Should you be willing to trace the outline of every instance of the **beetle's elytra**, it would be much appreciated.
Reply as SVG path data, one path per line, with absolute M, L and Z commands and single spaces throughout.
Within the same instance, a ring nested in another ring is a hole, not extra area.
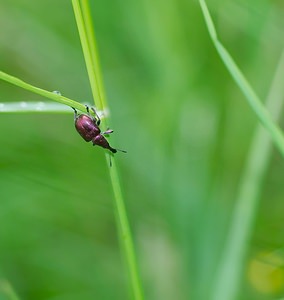
M 77 111 L 74 107 L 73 109 L 74 111 L 74 115 L 75 127 L 78 132 L 85 141 L 88 142 L 92 141 L 93 145 L 97 145 L 104 148 L 109 150 L 113 153 L 116 153 L 117 151 L 126 152 L 126 151 L 118 149 L 112 148 L 109 144 L 104 135 L 107 135 L 113 132 L 113 130 L 109 129 L 101 133 L 100 124 L 101 121 L 97 113 L 94 108 L 91 107 L 91 110 L 95 113 L 95 117 L 90 116 L 89 108 L 86 104 L 87 116 L 86 114 L 82 114 L 78 115 Z

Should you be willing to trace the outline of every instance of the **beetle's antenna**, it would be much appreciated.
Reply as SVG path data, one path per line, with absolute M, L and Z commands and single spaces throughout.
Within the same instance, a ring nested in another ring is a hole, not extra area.
M 86 109 L 88 115 L 90 116 L 89 107 L 88 105 L 85 105 Z
M 111 148 L 107 148 L 113 153 L 117 153 L 117 151 L 124 152 L 122 153 L 127 153 L 127 151 L 115 148 L 109 147 Z
M 127 153 L 127 151 L 125 150 L 118 149 L 116 148 L 115 150 L 125 153 Z

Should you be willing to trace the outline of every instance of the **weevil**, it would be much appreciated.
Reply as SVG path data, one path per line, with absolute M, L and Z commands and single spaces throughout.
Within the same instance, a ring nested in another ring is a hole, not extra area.
M 79 116 L 76 109 L 72 107 L 74 111 L 74 115 L 75 127 L 77 131 L 86 142 L 88 142 L 92 141 L 93 145 L 93 146 L 97 145 L 104 148 L 109 150 L 113 153 L 115 153 L 119 151 L 126 153 L 126 151 L 124 150 L 116 149 L 110 146 L 105 136 L 110 134 L 114 132 L 110 128 L 103 132 L 101 131 L 100 126 L 101 120 L 96 111 L 92 106 L 91 109 L 96 117 L 91 116 L 89 109 L 89 106 L 86 105 L 86 108 L 87 114 L 80 114 Z

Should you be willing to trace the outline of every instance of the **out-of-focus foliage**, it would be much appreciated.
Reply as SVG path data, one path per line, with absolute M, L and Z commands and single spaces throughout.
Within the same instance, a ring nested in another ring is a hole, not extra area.
M 127 155 L 118 154 L 117 159 L 121 169 L 121 178 L 147 299 L 208 299 L 226 236 L 242 170 L 257 120 L 220 60 L 208 36 L 198 2 L 181 0 L 153 1 L 114 1 L 91 1 L 104 79 L 115 133 L 112 142 L 114 146 L 128 151 Z M 79 299 L 124 299 L 128 298 L 127 279 L 119 248 L 111 190 L 103 149 L 95 148 L 83 141 L 74 129 L 72 110 L 69 115 L 48 114 L 0 115 L 0 273 L 13 287 L 21 299 L 48 299 L 52 300 Z M 64 95 L 82 102 L 91 102 L 91 94 L 76 26 L 70 1 L 1 0 L 0 5 L 0 69 L 47 90 L 58 90 Z M 221 39 L 262 99 L 266 96 L 283 47 L 284 6 L 281 1 L 215 1 L 210 2 L 210 8 Z M 262 190 L 261 203 L 243 277 L 243 286 L 238 299 L 280 299 L 284 289 L 283 260 L 284 201 L 282 158 L 275 152 Z M 6 83 L 0 81 L 0 102 L 46 100 Z

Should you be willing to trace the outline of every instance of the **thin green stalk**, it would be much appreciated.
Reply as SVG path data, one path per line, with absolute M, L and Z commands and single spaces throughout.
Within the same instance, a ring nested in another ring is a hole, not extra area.
M 97 44 L 95 36 L 94 28 L 90 11 L 91 11 L 90 8 L 89 1 L 83 0 L 81 0 L 82 14 L 84 22 L 85 20 L 85 25 L 86 33 L 90 50 L 90 52 L 94 69 L 99 71 L 96 77 L 97 81 L 97 86 L 98 90 L 99 98 L 101 102 L 101 107 L 107 107 L 107 103 L 105 95 L 104 87 L 102 79 L 102 76 L 99 75 L 102 74 L 102 73 L 100 65 L 99 54 L 97 50 Z
M 256 94 L 232 58 L 228 52 L 224 47 L 219 41 L 217 35 L 216 30 L 206 4 L 204 0 L 199 0 L 199 1 L 210 36 L 214 45 L 216 48 L 223 62 L 227 68 L 231 75 L 242 91 L 252 109 L 255 113 L 259 120 L 269 133 L 273 141 L 280 152 L 284 157 L 284 138 L 283 134 L 278 125 L 275 124 L 269 113 Z
M 234 208 L 230 229 L 229 227 L 228 236 L 217 272 L 216 280 L 213 287 L 212 300 L 231 300 L 236 299 L 240 289 L 240 285 L 242 276 L 247 249 L 254 227 L 254 220 L 256 214 L 262 186 L 271 155 L 272 149 L 272 145 L 268 133 L 264 130 L 262 126 L 258 126 L 254 136 L 250 151 L 249 152 L 244 172 L 241 178 L 239 192 L 237 196 L 235 210 Z M 275 120 L 279 119 L 284 97 L 284 87 L 283 83 L 284 71 L 284 53 L 283 51 L 267 100 L 267 107 Z
M 103 105 L 100 92 L 99 83 L 97 78 L 98 76 L 97 70 L 98 70 L 97 66 L 95 65 L 93 61 L 93 57 L 90 50 L 90 42 L 87 34 L 85 21 L 83 18 L 82 12 L 79 0 L 72 0 L 72 3 L 75 16 L 78 30 L 86 65 L 90 84 L 93 96 L 93 98 L 97 108 L 102 109 Z M 106 105 L 105 108 L 107 108 Z
M 104 110 L 107 110 L 107 104 L 104 93 L 102 76 L 98 59 L 98 51 L 96 46 L 89 5 L 88 1 L 84 0 L 80 1 L 78 0 L 72 0 L 73 7 L 79 33 L 88 73 L 94 99 L 96 106 Z M 127 267 L 131 282 L 131 286 L 134 299 L 140 300 L 144 299 L 142 289 L 141 282 L 138 270 L 134 248 L 129 224 L 120 185 L 117 167 L 114 158 L 111 166 L 109 169 L 114 195 L 115 204 L 117 212 L 117 225 L 120 232 L 121 244 L 123 248 L 126 260 Z M 82 5 L 83 13 L 81 7 Z
M 23 81 L 15 77 L 1 71 L 0 72 L 0 79 L 1 79 L 10 83 L 37 94 L 55 101 L 75 108 L 82 111 L 86 111 L 86 109 L 84 105 L 76 101 L 72 100 L 57 93 L 48 91 L 45 90 L 34 86 Z

